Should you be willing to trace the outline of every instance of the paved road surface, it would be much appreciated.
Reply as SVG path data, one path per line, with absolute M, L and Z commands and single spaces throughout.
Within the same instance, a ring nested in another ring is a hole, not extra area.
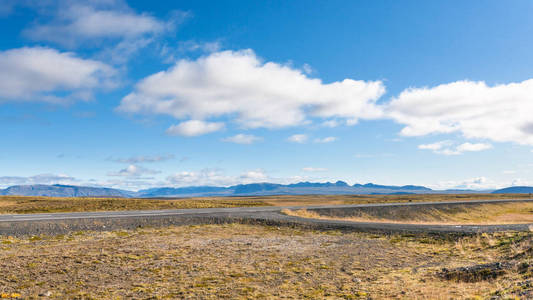
M 519 200 L 483 200 L 436 202 L 421 202 L 347 205 L 309 206 L 219 208 L 164 210 L 92 212 L 0 215 L 0 234 L 58 233 L 84 229 L 105 230 L 146 226 L 217 223 L 239 222 L 244 223 L 257 223 L 275 225 L 301 226 L 319 229 L 345 230 L 377 232 L 413 232 L 442 233 L 464 233 L 491 232 L 508 230 L 529 231 L 532 224 L 479 225 L 431 225 L 409 224 L 396 224 L 309 219 L 289 216 L 280 213 L 282 209 L 296 209 L 345 210 L 367 208 L 402 208 L 426 206 L 457 205 L 470 205 L 488 203 L 533 202 L 533 200 L 517 199 Z

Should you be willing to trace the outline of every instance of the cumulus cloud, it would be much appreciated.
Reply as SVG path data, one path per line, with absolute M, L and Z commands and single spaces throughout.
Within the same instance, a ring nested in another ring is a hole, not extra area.
M 224 140 L 222 141 L 229 142 L 240 144 L 251 144 L 255 142 L 260 141 L 263 139 L 261 138 L 253 135 L 245 134 L 238 134 L 236 135 L 222 139 Z
M 278 128 L 306 124 L 313 118 L 341 118 L 353 120 L 364 119 L 375 119 L 382 116 L 382 112 L 375 102 L 386 91 L 381 81 L 361 81 L 349 79 L 326 84 L 319 79 L 310 78 L 301 70 L 273 62 L 262 62 L 251 49 L 241 51 L 225 51 L 213 53 L 195 60 L 181 60 L 168 70 L 156 73 L 145 78 L 136 85 L 136 90 L 123 98 L 117 110 L 129 113 L 145 113 L 169 115 L 179 119 L 203 120 L 214 117 L 226 116 L 246 128 Z
M 437 154 L 448 155 L 459 155 L 465 152 L 474 152 L 486 150 L 492 148 L 492 144 L 480 143 L 469 143 L 469 142 L 454 146 L 454 142 L 447 140 L 443 140 L 445 141 L 441 141 L 429 144 L 422 144 L 418 146 L 419 149 L 426 150 L 430 150 Z
M 140 163 L 152 163 L 165 161 L 170 160 L 175 158 L 176 157 L 172 154 L 168 154 L 164 155 L 144 156 L 138 156 L 126 158 L 116 158 L 110 157 L 106 160 L 121 163 L 135 164 Z
M 245 172 L 239 176 L 239 182 L 242 183 L 248 183 L 263 182 L 267 181 L 270 177 L 263 171 L 265 170 L 258 169 Z
M 172 185 L 177 187 L 190 186 L 229 186 L 239 184 L 254 183 L 259 182 L 270 181 L 271 179 L 263 170 L 259 169 L 246 171 L 237 176 L 233 176 L 227 175 L 220 169 L 207 168 L 199 171 L 185 171 L 179 172 L 167 177 L 167 181 Z
M 294 134 L 287 138 L 287 139 L 289 142 L 298 143 L 303 143 L 307 142 L 308 138 L 308 136 L 304 134 Z
M 329 136 L 331 137 L 319 138 L 315 139 L 314 142 L 317 143 L 329 143 L 333 142 L 337 140 L 337 137 L 335 137 Z
M 120 170 L 117 172 L 112 172 L 108 173 L 108 176 L 115 176 L 134 177 L 139 177 L 145 175 L 151 175 L 161 173 L 160 171 L 148 169 L 143 167 L 134 165 L 132 164 L 125 168 Z
M 93 90 L 99 88 L 113 88 L 116 84 L 115 77 L 117 71 L 108 65 L 98 61 L 80 58 L 69 52 L 60 52 L 54 49 L 37 47 L 31 48 L 25 47 L 0 52 L 0 101 L 12 100 L 17 101 L 26 100 L 54 102 L 63 102 L 68 100 L 81 99 L 91 99 Z M 55 94 L 60 93 L 67 96 L 60 97 Z
M 235 183 L 235 178 L 225 175 L 222 171 L 218 169 L 213 169 L 207 168 L 199 171 L 185 171 L 179 172 L 167 177 L 167 181 L 174 186 L 178 187 L 187 186 L 202 186 L 206 185 L 217 186 L 226 186 L 231 185 Z
M 460 181 L 442 181 L 435 185 L 431 186 L 432 188 L 437 189 L 470 189 L 477 190 L 486 189 L 490 189 L 499 187 L 499 186 L 485 177 L 481 176 L 479 177 L 471 178 Z
M 513 142 L 525 145 L 533 145 L 533 122 L 531 118 L 533 111 L 533 79 L 521 82 L 488 86 L 485 82 L 462 81 L 439 85 L 435 87 L 411 88 L 404 91 L 398 96 L 392 99 L 387 108 L 388 115 L 405 126 L 401 131 L 401 135 L 412 136 L 421 136 L 434 133 L 447 133 L 460 132 L 465 138 L 474 139 L 487 139 L 498 142 Z
M 224 123 L 218 122 L 207 122 L 199 120 L 190 120 L 188 121 L 182 122 L 177 125 L 173 125 L 167 129 L 166 133 L 170 135 L 178 135 L 188 137 L 198 136 L 214 132 L 221 130 L 225 127 Z
M 15 185 L 22 185 L 45 184 L 71 184 L 78 181 L 76 178 L 67 175 L 61 174 L 40 174 L 26 177 L 20 176 L 0 176 L 0 187 L 5 187 Z
M 301 169 L 303 170 L 301 171 L 308 172 L 324 172 L 328 170 L 325 168 L 309 167 L 305 167 Z

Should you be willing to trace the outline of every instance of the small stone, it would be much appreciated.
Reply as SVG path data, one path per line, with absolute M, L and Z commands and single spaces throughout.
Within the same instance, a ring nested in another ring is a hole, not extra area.
M 51 291 L 47 291 L 44 293 L 42 293 L 37 296 L 44 297 L 50 297 L 52 295 Z

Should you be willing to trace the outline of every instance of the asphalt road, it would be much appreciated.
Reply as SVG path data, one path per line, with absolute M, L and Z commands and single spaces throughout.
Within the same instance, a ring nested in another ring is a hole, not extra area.
M 234 222 L 279 225 L 300 226 L 321 229 L 382 232 L 413 232 L 442 233 L 469 233 L 490 232 L 511 230 L 520 231 L 529 231 L 532 224 L 476 225 L 434 225 L 357 222 L 300 218 L 281 214 L 282 209 L 295 209 L 346 210 L 362 208 L 401 208 L 427 206 L 460 205 L 471 205 L 487 203 L 533 202 L 533 200 L 517 199 L 519 200 L 474 200 L 468 201 L 392 203 L 377 204 L 311 206 L 259 207 L 216 208 L 196 209 L 158 210 L 91 212 L 30 214 L 18 214 L 0 215 L 0 234 L 54 233 L 75 230 L 91 229 L 102 230 L 155 225 L 225 223 Z

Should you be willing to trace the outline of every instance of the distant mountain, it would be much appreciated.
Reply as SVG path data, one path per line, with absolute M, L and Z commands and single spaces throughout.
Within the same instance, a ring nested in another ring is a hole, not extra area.
M 185 187 L 175 188 L 170 187 L 154 188 L 143 190 L 136 192 L 134 196 L 141 197 L 163 197 L 174 196 L 181 197 L 204 196 L 220 196 L 232 193 L 233 191 L 226 187 L 204 186 L 193 186 L 189 187 Z
M 9 195 L 32 196 L 68 197 L 128 197 L 132 195 L 132 192 L 109 188 L 89 187 L 65 185 L 19 185 L 15 186 L 12 186 L 2 190 L 0 188 L 0 195 Z
M 517 193 L 515 194 L 533 193 L 533 187 L 523 186 L 516 186 L 512 187 L 509 187 L 493 191 L 492 193 L 496 194 Z
M 396 190 L 398 189 L 412 191 L 431 191 L 431 189 L 423 186 L 408 185 L 402 186 L 395 186 L 377 185 L 372 183 L 368 183 L 363 185 L 359 184 L 354 184 L 353 187 L 362 188 L 366 188 L 385 189 Z
M 247 196 L 278 195 L 329 194 L 397 194 L 420 193 L 430 193 L 434 191 L 426 187 L 409 185 L 405 186 L 392 186 L 378 185 L 370 183 L 364 185 L 358 184 L 351 186 L 343 181 L 338 181 L 333 183 L 329 182 L 318 183 L 314 182 L 301 182 L 287 185 L 264 182 L 260 183 L 243 184 L 227 187 L 219 187 L 207 186 L 195 187 L 173 188 L 167 187 L 144 190 L 137 192 L 136 196 L 141 197 L 180 197 L 203 196 Z
M 280 184 L 264 183 L 253 183 L 251 184 L 246 184 L 238 185 L 233 187 L 234 189 L 233 193 L 241 195 L 242 194 L 254 194 L 259 192 L 262 193 L 266 193 L 274 191 L 284 186 Z
M 349 185 L 343 181 L 335 182 L 302 182 L 286 185 L 266 182 L 260 183 L 243 184 L 227 187 L 210 186 L 170 187 L 164 187 L 141 190 L 136 192 L 109 188 L 62 185 L 24 185 L 12 186 L 5 189 L 0 189 L 0 195 L 44 196 L 67 197 L 139 197 L 146 198 L 169 197 L 194 197 L 217 196 L 253 196 L 276 195 L 317 195 L 364 194 L 368 195 L 375 194 L 401 195 L 412 194 L 457 193 L 478 193 L 491 191 L 463 190 L 433 190 L 424 186 L 406 185 L 402 186 L 382 185 L 370 183 Z M 495 191 L 492 193 L 533 193 L 533 187 L 512 187 Z

